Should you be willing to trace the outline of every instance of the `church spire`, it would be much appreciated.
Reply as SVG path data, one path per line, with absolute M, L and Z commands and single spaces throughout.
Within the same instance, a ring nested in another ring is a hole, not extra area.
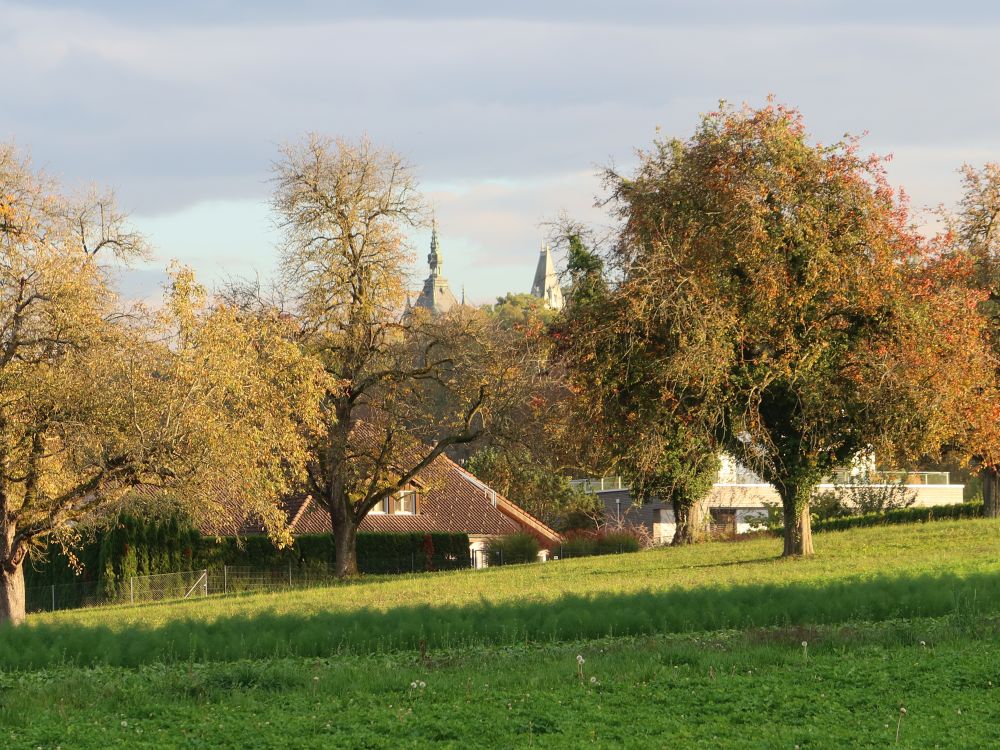
M 432 231 L 430 247 L 430 252 L 427 257 L 430 270 L 414 306 L 430 310 L 435 314 L 445 312 L 459 303 L 451 291 L 443 274 L 443 260 L 439 245 L 436 221 L 436 217 L 432 215 Z
M 557 310 L 561 309 L 563 305 L 562 293 L 551 254 L 550 247 L 544 242 L 541 246 L 538 263 L 531 291 L 532 296 L 541 298 L 548 307 Z
M 439 276 L 443 275 L 443 259 L 440 252 L 437 232 L 436 217 L 432 213 L 432 231 L 430 247 L 430 252 L 427 257 L 431 276 Z

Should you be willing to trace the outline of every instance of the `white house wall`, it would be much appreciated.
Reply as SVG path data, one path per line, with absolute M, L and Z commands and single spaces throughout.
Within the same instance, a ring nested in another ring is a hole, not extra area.
M 741 534 L 752 531 L 758 526 L 754 523 L 766 519 L 769 506 L 781 507 L 780 497 L 772 485 L 760 483 L 720 482 L 714 485 L 705 500 L 706 514 L 710 508 L 736 508 L 736 532 Z M 625 523 L 644 527 L 650 530 L 655 543 L 670 543 L 676 527 L 672 507 L 654 500 L 641 506 L 634 506 L 628 488 L 595 492 L 604 505 L 606 518 L 613 523 Z M 936 485 L 914 485 L 904 485 L 914 496 L 914 506 L 925 506 L 949 505 L 963 502 L 964 485 L 958 484 Z M 839 485 L 823 484 L 816 488 L 817 493 L 838 489 Z

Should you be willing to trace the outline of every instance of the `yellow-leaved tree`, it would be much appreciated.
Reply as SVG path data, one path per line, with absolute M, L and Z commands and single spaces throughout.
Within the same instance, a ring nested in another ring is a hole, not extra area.
M 278 544 L 289 538 L 277 502 L 304 469 L 303 423 L 310 421 L 322 373 L 283 335 L 281 319 L 242 319 L 234 309 L 213 304 L 187 269 L 174 268 L 165 306 L 157 310 L 124 309 L 110 283 L 105 260 L 127 261 L 145 253 L 143 238 L 131 231 L 109 197 L 92 194 L 78 200 L 67 198 L 9 145 L 0 147 L 0 621 L 19 622 L 24 618 L 23 564 L 34 546 L 70 535 L 75 524 L 127 502 L 136 486 L 173 487 L 196 521 L 234 513 L 217 499 L 220 485 L 231 489 L 227 496 L 246 498 L 239 513 L 259 517 Z

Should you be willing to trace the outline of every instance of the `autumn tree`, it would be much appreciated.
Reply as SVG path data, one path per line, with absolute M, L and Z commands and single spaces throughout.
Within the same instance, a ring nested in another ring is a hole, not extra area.
M 686 425 L 702 424 L 721 446 L 774 485 L 783 501 L 785 555 L 809 555 L 813 550 L 808 505 L 816 485 L 835 468 L 876 447 L 916 456 L 933 451 L 956 426 L 954 406 L 975 391 L 975 371 L 965 372 L 970 355 L 981 350 L 979 327 L 967 296 L 954 297 L 954 286 L 937 287 L 928 269 L 939 264 L 939 248 L 914 232 L 906 205 L 887 184 L 881 159 L 861 156 L 855 139 L 828 145 L 810 144 L 799 113 L 771 103 L 760 109 L 726 107 L 705 117 L 692 139 L 659 141 L 641 154 L 635 175 L 606 174 L 623 230 L 610 255 L 625 299 L 635 300 L 614 322 L 638 331 L 611 387 L 643 395 L 640 406 L 657 398 Z M 642 386 L 661 371 L 668 373 L 659 392 Z M 947 331 L 965 315 L 969 323 Z
M 702 528 L 702 504 L 718 474 L 719 458 L 711 418 L 718 413 L 716 396 L 726 359 L 710 327 L 698 326 L 714 319 L 700 314 L 702 300 L 683 298 L 694 289 L 681 285 L 675 289 L 668 270 L 654 257 L 629 265 L 621 243 L 609 254 L 610 274 L 599 256 L 585 246 L 579 233 L 572 226 L 566 233 L 571 284 L 563 317 L 556 325 L 554 337 L 571 374 L 575 406 L 591 426 L 588 434 L 600 436 L 595 443 L 602 457 L 592 459 L 628 480 L 634 501 L 645 502 L 658 498 L 672 505 L 675 522 L 674 544 L 697 542 Z M 700 312 L 695 319 L 688 314 L 693 310 Z
M 405 233 L 424 222 L 423 206 L 412 171 L 402 158 L 365 140 L 354 142 L 314 136 L 284 149 L 275 170 L 274 208 L 284 235 L 281 253 L 282 284 L 299 328 L 297 339 L 305 353 L 321 364 L 330 381 L 319 400 L 323 423 L 309 435 L 311 448 L 307 486 L 314 501 L 329 512 L 335 541 L 337 575 L 357 574 L 356 531 L 367 513 L 382 499 L 405 488 L 420 472 L 447 449 L 474 441 L 487 432 L 521 390 L 522 365 L 528 350 L 526 339 L 509 336 L 482 312 L 463 305 L 446 315 L 432 315 L 423 309 L 405 310 L 410 250 Z
M 1000 163 L 987 163 L 980 170 L 966 164 L 962 169 L 963 194 L 957 212 L 945 214 L 945 219 L 950 229 L 955 252 L 968 258 L 973 265 L 972 286 L 983 294 L 978 310 L 989 322 L 989 339 L 994 361 L 1000 356 Z M 1000 415 L 997 411 L 997 404 L 989 405 L 976 415 L 979 424 L 978 439 L 968 446 L 982 465 L 981 476 L 983 489 L 984 513 L 987 517 L 1000 517 L 1000 499 L 998 485 L 998 467 L 1000 453 L 997 449 L 995 436 Z
M 295 348 L 281 347 L 280 338 L 255 327 L 247 330 L 231 312 L 208 309 L 188 274 L 178 271 L 169 305 L 159 314 L 122 309 L 100 261 L 126 261 L 144 252 L 143 238 L 131 231 L 109 197 L 89 194 L 78 200 L 66 198 L 53 183 L 33 171 L 11 146 L 0 148 L 0 526 L 0 621 L 20 622 L 24 616 L 23 566 L 28 555 L 47 540 L 66 541 L 78 523 L 121 504 L 138 484 L 178 488 L 194 515 L 230 512 L 203 500 L 197 489 L 220 480 L 253 493 L 252 507 L 279 539 L 287 534 L 273 506 L 297 465 L 298 430 L 289 424 L 299 405 L 290 403 L 302 385 L 314 380 Z

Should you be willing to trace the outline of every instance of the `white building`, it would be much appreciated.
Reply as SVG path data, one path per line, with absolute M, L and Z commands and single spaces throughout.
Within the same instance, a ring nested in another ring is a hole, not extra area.
M 704 502 L 706 518 L 715 532 L 723 534 L 747 533 L 755 528 L 754 522 L 766 519 L 770 508 L 781 508 L 781 500 L 776 489 L 757 475 L 728 456 L 723 455 L 719 476 Z M 817 494 L 850 487 L 879 489 L 902 488 L 914 499 L 914 506 L 950 505 L 963 502 L 964 484 L 951 484 L 949 472 L 928 472 L 876 471 L 868 465 L 858 465 L 850 468 L 838 470 L 826 481 L 816 487 Z M 633 504 L 629 488 L 618 476 L 609 478 L 573 480 L 577 487 L 597 495 L 604 505 L 606 517 L 611 521 L 619 521 L 647 527 L 656 543 L 670 543 L 675 527 L 673 510 L 670 504 L 654 500 L 640 506 Z

